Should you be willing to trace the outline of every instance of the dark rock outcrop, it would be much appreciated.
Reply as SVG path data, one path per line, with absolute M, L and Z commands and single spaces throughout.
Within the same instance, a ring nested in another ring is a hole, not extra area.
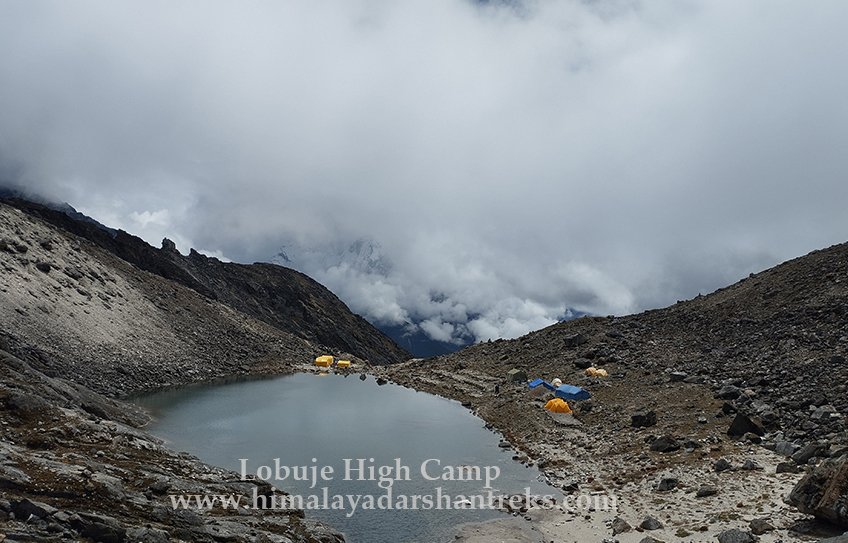
M 823 462 L 804 477 L 796 486 L 787 498 L 788 502 L 796 506 L 801 512 L 813 515 L 820 519 L 848 528 L 848 454 L 838 458 L 830 459 Z
M 735 417 L 728 430 L 727 434 L 731 436 L 739 437 L 749 433 L 761 436 L 765 435 L 765 430 L 760 422 L 744 414 L 738 413 Z

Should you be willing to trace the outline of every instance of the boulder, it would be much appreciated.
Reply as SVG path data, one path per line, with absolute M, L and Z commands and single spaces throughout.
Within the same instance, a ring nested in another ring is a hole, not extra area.
M 817 443 L 809 443 L 803 447 L 791 456 L 792 460 L 801 465 L 808 463 L 811 458 L 818 456 L 822 456 L 828 448 L 828 445 Z
M 754 519 L 749 523 L 749 527 L 754 535 L 762 535 L 768 532 L 774 531 L 775 529 L 767 520 L 763 519 Z
M 167 533 L 165 531 L 149 527 L 140 527 L 131 530 L 128 534 L 129 539 L 135 543 L 168 543 L 170 540 Z
M 727 432 L 728 436 L 740 437 L 748 433 L 756 434 L 758 436 L 763 436 L 765 431 L 761 423 L 757 420 L 740 413 L 737 413 Z
M 753 543 L 757 541 L 756 537 L 750 533 L 737 529 L 732 529 L 721 532 L 717 536 L 719 543 Z
M 717 494 L 718 490 L 715 486 L 703 485 L 698 489 L 696 493 L 696 497 L 700 498 L 712 496 Z
M 564 343 L 565 347 L 570 348 L 574 348 L 579 346 L 587 342 L 586 337 L 581 334 L 577 333 L 564 337 Z
M 592 361 L 586 358 L 579 358 L 575 360 L 573 364 L 576 368 L 581 369 L 586 369 L 592 366 Z
M 631 416 L 631 427 L 648 427 L 656 425 L 657 421 L 657 417 L 655 411 L 651 410 L 647 411 L 644 410 L 635 412 Z
M 798 508 L 803 513 L 813 515 L 817 518 L 844 527 L 848 527 L 848 455 L 840 458 L 826 460 L 801 479 L 789 495 L 787 501 Z
M 663 477 L 659 482 L 657 486 L 657 491 L 663 492 L 672 490 L 678 486 L 679 482 L 678 478 L 670 477 Z
M 729 400 L 733 400 L 739 398 L 742 392 L 740 388 L 732 385 L 725 385 L 720 389 L 716 392 L 715 397 L 720 399 Z
M 800 446 L 792 442 L 784 441 L 780 441 L 775 444 L 774 452 L 778 454 L 786 457 L 790 457 L 796 452 L 800 449 Z
M 122 543 L 127 540 L 127 533 L 126 528 L 119 523 L 116 519 L 103 515 L 88 513 L 80 513 L 77 519 L 72 522 L 73 527 L 83 536 L 102 543 Z
M 12 502 L 11 507 L 12 512 L 14 512 L 17 518 L 25 521 L 32 516 L 41 519 L 48 517 L 56 513 L 59 510 L 49 505 L 41 502 L 24 499 L 16 502 Z
M 792 462 L 782 462 L 777 464 L 776 469 L 776 474 L 785 473 L 798 473 L 800 470 L 796 464 Z
M 507 377 L 510 382 L 527 382 L 527 372 L 521 369 L 515 368 L 507 371 Z
M 650 516 L 648 516 L 640 523 L 639 527 L 645 530 L 650 530 L 648 531 L 662 529 L 663 527 L 662 523 L 655 518 Z
M 616 517 L 613 521 L 611 526 L 612 530 L 612 535 L 614 536 L 622 533 L 629 532 L 632 528 L 630 524 L 620 517 Z
M 747 432 L 743 437 L 743 439 L 753 444 L 761 444 L 763 439 L 759 436 L 753 433 Z
M 656 452 L 672 452 L 680 449 L 680 444 L 674 436 L 665 435 L 667 436 L 662 436 L 653 441 L 650 446 L 650 450 Z
M 719 472 L 727 471 L 732 469 L 732 464 L 727 460 L 723 458 L 719 458 L 714 464 L 714 471 Z
M 839 414 L 833 405 L 826 404 L 815 409 L 810 416 L 811 419 L 819 421 L 824 421 L 826 422 L 832 419 L 839 418 Z

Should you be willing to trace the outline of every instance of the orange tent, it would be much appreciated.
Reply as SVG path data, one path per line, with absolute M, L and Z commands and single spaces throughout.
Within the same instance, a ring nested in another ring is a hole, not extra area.
M 550 400 L 546 403 L 544 407 L 548 410 L 557 413 L 573 413 L 570 407 L 566 401 L 560 398 L 555 398 Z

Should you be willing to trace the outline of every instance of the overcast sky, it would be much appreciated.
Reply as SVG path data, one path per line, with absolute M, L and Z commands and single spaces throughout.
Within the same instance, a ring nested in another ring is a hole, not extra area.
M 314 249 L 296 264 L 338 293 L 356 311 L 383 323 L 419 322 L 436 339 L 511 337 L 551 323 L 568 308 L 602 314 L 623 314 L 664 305 L 707 292 L 792 257 L 848 239 L 848 37 L 848 1 L 556 0 L 479 4 L 466 0 L 84 1 L 1 0 L 0 5 L 0 173 L 6 181 L 66 201 L 107 224 L 140 235 L 156 246 L 167 235 L 185 252 L 191 247 L 239 261 L 269 260 L 284 246 Z M 378 276 L 359 264 L 314 257 L 315 249 L 344 247 L 359 238 L 375 242 L 385 265 Z

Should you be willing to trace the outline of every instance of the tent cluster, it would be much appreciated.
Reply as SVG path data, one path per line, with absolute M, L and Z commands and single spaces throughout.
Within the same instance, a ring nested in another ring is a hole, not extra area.
M 316 366 L 326 368 L 333 366 L 334 362 L 334 357 L 327 355 L 316 357 L 314 362 Z M 351 360 L 338 360 L 336 363 L 336 367 L 341 368 L 351 368 Z
M 555 397 L 545 404 L 545 408 L 553 412 L 562 413 L 572 413 L 571 409 L 566 400 L 586 400 L 591 398 L 591 393 L 583 388 L 567 384 L 563 384 L 558 378 L 549 383 L 545 379 L 537 378 L 528 383 L 531 395 L 535 397 L 541 396 L 552 391 Z

